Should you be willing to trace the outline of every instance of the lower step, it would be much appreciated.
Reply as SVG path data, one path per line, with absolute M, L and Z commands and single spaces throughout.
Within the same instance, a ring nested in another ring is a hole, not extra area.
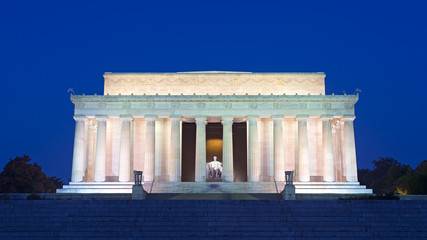
M 278 200 L 282 199 L 281 194 L 269 193 L 152 193 L 147 196 L 147 199 L 154 200 L 154 199 L 177 200 Z

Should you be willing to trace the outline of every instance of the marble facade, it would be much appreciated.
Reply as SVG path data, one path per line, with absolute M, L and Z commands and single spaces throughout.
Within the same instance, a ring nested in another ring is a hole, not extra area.
M 223 129 L 222 154 L 219 158 L 223 165 L 222 184 L 233 183 L 233 146 L 232 129 L 233 123 L 246 123 L 247 133 L 247 184 L 268 183 L 283 183 L 286 171 L 295 170 L 295 183 L 298 193 L 369 193 L 369 190 L 358 184 L 353 121 L 355 117 L 354 107 L 359 95 L 325 95 L 325 73 L 259 73 L 237 72 L 184 72 L 179 73 L 105 73 L 104 95 L 72 95 L 71 100 L 75 106 L 74 118 L 76 122 L 71 183 L 57 192 L 95 193 L 100 192 L 110 193 L 129 192 L 134 170 L 143 171 L 144 185 L 163 184 L 168 189 L 168 184 L 176 186 L 181 182 L 182 158 L 181 148 L 182 140 L 182 122 L 196 123 L 195 183 L 187 183 L 195 185 L 206 183 L 206 163 L 212 160 L 206 158 L 206 123 L 221 123 Z

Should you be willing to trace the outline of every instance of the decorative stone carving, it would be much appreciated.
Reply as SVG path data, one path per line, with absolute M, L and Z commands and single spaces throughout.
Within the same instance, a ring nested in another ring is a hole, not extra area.
M 342 121 L 338 119 L 334 119 L 331 121 L 332 127 L 333 128 L 331 129 L 336 130 L 340 129 L 341 122 Z
M 231 109 L 232 105 L 232 103 L 224 103 L 224 107 L 227 109 Z
M 249 107 L 253 109 L 256 109 L 257 107 L 257 103 L 251 102 L 250 104 L 249 102 Z
M 198 103 L 197 104 L 197 108 L 201 109 L 205 108 L 206 104 L 201 102 L 200 102 Z
M 106 103 L 99 103 L 97 104 L 98 108 L 103 109 L 106 107 Z
M 151 109 L 155 107 L 155 103 L 150 102 L 148 103 L 147 104 L 147 108 Z
M 300 108 L 302 109 L 306 109 L 307 107 L 307 103 L 300 103 Z
M 281 103 L 273 103 L 273 107 L 276 109 L 278 109 L 282 108 L 283 104 Z
M 122 104 L 122 108 L 127 109 L 129 109 L 131 107 L 131 103 L 127 102 L 125 102 Z
M 345 103 L 345 108 L 348 109 L 352 109 L 354 106 L 354 104 L 352 103 Z
M 77 103 L 76 105 L 75 103 L 75 108 L 78 109 L 83 109 L 85 105 L 84 103 Z
M 326 109 L 330 109 L 331 107 L 331 103 L 324 103 L 323 102 L 322 107 Z
M 180 103 L 176 102 L 172 102 L 174 103 L 171 103 L 171 107 L 175 109 L 179 108 L 180 107 Z

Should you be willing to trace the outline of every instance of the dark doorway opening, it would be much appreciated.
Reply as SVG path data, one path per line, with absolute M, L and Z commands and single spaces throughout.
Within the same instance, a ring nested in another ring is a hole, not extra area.
M 195 167 L 196 133 L 196 123 L 186 123 L 182 122 L 182 138 L 181 155 L 182 159 L 181 172 L 181 182 L 195 182 Z
M 234 182 L 247 182 L 247 130 L 246 121 L 241 123 L 233 123 L 233 166 Z
M 214 161 L 214 157 L 216 156 L 218 161 L 222 163 L 223 161 L 222 151 L 223 139 L 223 127 L 221 123 L 208 123 L 206 126 L 206 162 L 208 163 Z M 208 173 L 207 174 L 207 181 L 212 182 L 220 182 L 222 181 L 221 177 L 220 170 L 215 170 L 217 171 L 211 170 L 213 171 L 210 177 Z
M 247 129 L 246 122 L 241 123 L 233 123 L 233 164 L 234 182 L 247 182 Z M 182 155 L 181 182 L 195 182 L 195 165 L 196 143 L 196 123 L 182 123 Z M 206 161 L 211 162 L 214 156 L 217 156 L 217 160 L 221 162 L 223 161 L 222 156 L 223 129 L 221 123 L 209 123 L 206 127 Z

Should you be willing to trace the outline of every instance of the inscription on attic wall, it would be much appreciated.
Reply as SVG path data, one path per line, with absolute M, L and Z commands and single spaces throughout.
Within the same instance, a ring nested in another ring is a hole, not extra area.
M 192 94 L 201 95 L 222 95 L 243 95 L 247 94 L 252 95 L 271 95 L 269 94 L 280 95 L 284 94 L 291 95 L 297 94 L 302 95 L 310 94 L 313 95 L 325 94 L 325 86 L 324 82 L 325 74 L 321 73 L 305 74 L 290 73 L 240 74 L 207 74 L 203 73 L 191 74 L 175 73 L 177 74 L 105 74 L 104 94 L 117 95 L 121 94 L 124 95 L 157 95 L 155 94 L 164 95 L 194 95 Z

